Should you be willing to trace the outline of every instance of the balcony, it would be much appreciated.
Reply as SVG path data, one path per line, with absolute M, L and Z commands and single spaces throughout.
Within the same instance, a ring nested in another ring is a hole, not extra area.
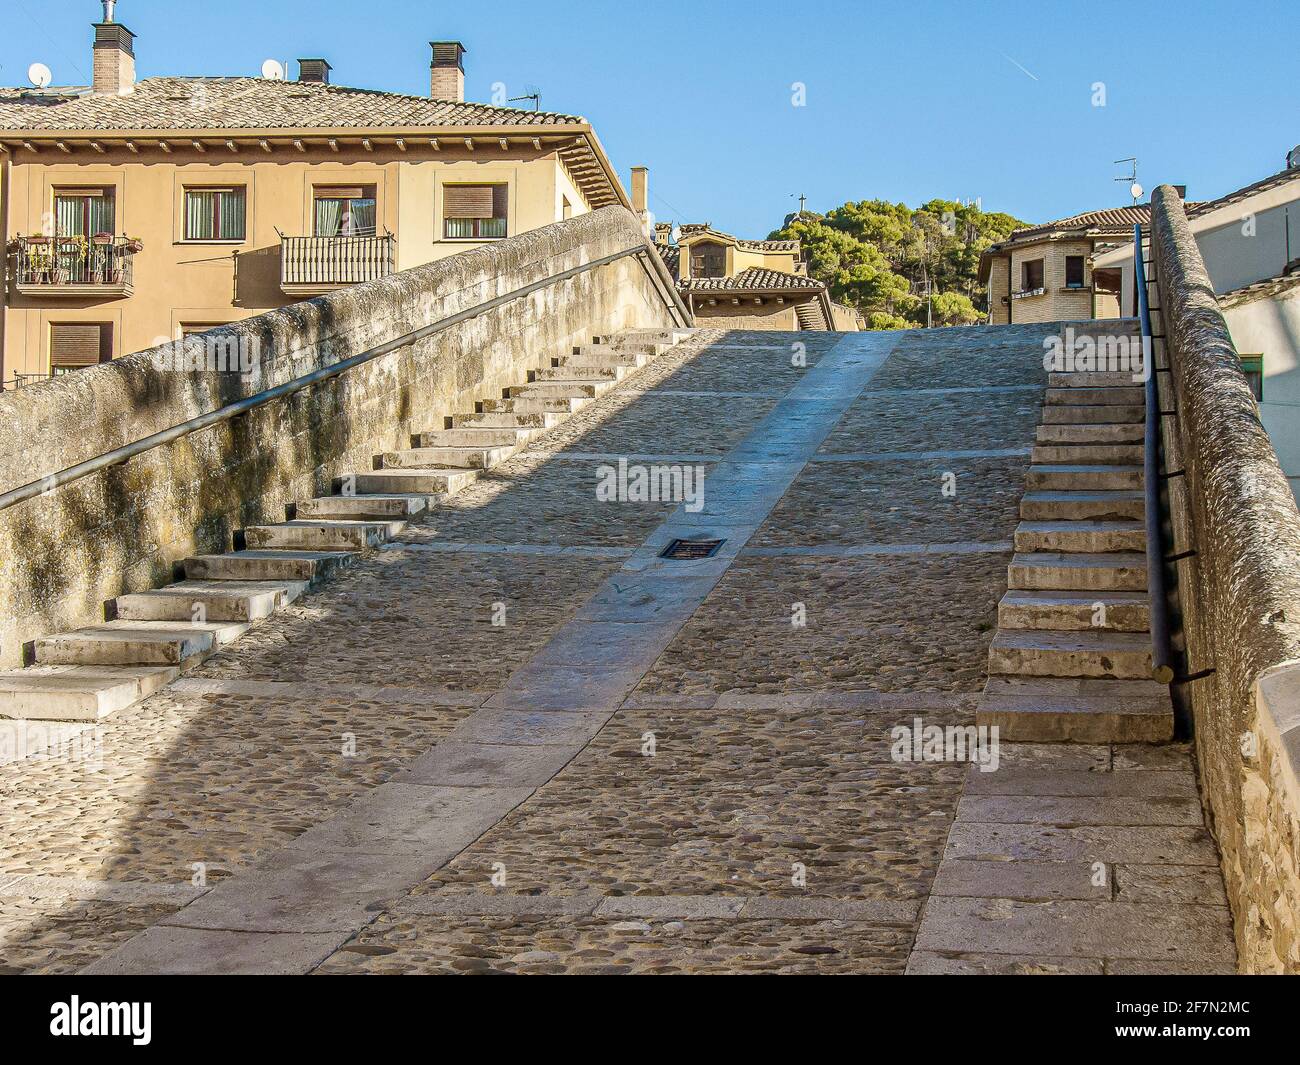
M 13 274 L 17 292 L 31 296 L 66 298 L 123 298 L 133 294 L 133 258 L 140 249 L 140 243 L 127 238 L 102 235 L 93 237 L 21 237 L 10 244 L 14 258 Z
M 294 296 L 314 296 L 340 287 L 374 280 L 388 276 L 394 272 L 396 238 L 388 234 L 380 236 L 282 237 L 281 288 L 286 294 Z

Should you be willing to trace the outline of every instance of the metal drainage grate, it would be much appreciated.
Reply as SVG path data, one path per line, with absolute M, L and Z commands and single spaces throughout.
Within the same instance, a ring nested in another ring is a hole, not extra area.
M 673 540 L 660 554 L 661 558 L 677 560 L 694 560 L 703 559 L 713 556 L 724 542 L 724 539 L 706 540 L 686 540 L 678 538 Z

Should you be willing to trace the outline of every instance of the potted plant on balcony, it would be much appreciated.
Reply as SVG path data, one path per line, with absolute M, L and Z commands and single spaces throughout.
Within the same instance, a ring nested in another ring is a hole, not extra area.
M 125 237 L 124 242 L 125 250 L 133 254 L 137 254 L 143 250 L 143 242 L 138 238 Z
M 43 277 L 46 283 L 52 281 L 54 257 L 50 236 L 42 234 L 33 234 L 23 238 L 25 245 L 26 270 L 31 283 L 40 283 Z

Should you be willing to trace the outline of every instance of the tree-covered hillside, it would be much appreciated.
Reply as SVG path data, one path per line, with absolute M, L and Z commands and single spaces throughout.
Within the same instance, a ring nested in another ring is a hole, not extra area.
M 935 199 L 917 208 L 877 200 L 847 203 L 823 215 L 807 211 L 787 217 L 785 227 L 771 234 L 770 239 L 801 239 L 810 274 L 830 285 L 833 299 L 859 309 L 872 329 L 894 329 L 925 325 L 927 280 L 932 294 L 932 321 L 935 326 L 968 324 L 984 320 L 986 299 L 977 281 L 980 252 L 1027 224 L 1003 213 L 986 213 L 976 205 Z

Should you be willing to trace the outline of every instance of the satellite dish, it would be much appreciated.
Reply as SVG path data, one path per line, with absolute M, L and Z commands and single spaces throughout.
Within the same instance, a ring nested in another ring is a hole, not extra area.
M 43 89 L 51 83 L 52 75 L 50 68 L 43 63 L 35 62 L 28 69 L 28 77 L 33 86 Z
M 1135 201 L 1140 200 L 1144 192 L 1143 188 L 1139 183 L 1135 182 L 1130 186 L 1130 194 Z
M 262 77 L 268 80 L 281 81 L 285 80 L 285 70 L 283 64 L 274 59 L 267 59 L 262 65 L 261 69 Z

